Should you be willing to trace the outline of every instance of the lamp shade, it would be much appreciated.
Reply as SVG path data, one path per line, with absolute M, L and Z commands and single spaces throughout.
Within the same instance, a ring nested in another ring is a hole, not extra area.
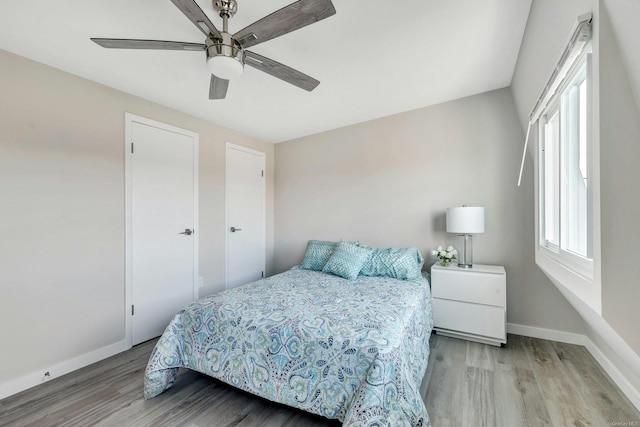
M 446 213 L 446 224 L 447 232 L 451 233 L 466 234 L 471 234 L 484 233 L 484 207 L 470 207 L 464 206 L 460 207 L 447 208 Z

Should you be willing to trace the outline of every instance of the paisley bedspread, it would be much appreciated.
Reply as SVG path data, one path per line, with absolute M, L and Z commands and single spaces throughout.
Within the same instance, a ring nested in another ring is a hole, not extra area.
M 343 422 L 343 426 L 429 426 L 429 420 L 419 388 L 427 366 L 432 319 L 430 290 L 426 280 L 415 282 L 382 277 L 360 277 L 351 281 L 316 271 L 294 269 L 281 274 L 199 300 L 177 313 L 158 342 L 150 358 L 145 375 L 145 399 L 151 399 L 173 385 L 179 366 L 203 373 L 258 396 Z

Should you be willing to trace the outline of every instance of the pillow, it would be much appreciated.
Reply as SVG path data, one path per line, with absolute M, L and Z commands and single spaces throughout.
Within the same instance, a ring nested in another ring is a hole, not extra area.
M 303 269 L 321 271 L 329 259 L 337 244 L 337 242 L 313 240 L 308 240 L 307 246 L 304 259 L 299 268 Z
M 357 244 L 340 241 L 337 245 L 326 264 L 322 270 L 323 272 L 333 274 L 349 280 L 352 280 L 357 278 L 363 266 L 373 251 L 372 248 L 361 246 Z
M 361 274 L 367 276 L 379 276 L 388 277 L 406 280 L 415 280 L 421 278 L 421 271 L 424 261 L 423 257 L 418 249 L 414 247 L 408 248 L 372 248 L 372 254 L 362 267 Z

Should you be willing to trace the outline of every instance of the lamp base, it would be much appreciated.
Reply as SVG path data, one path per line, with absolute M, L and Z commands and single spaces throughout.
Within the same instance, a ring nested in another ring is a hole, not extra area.
M 459 258 L 458 267 L 467 269 L 472 268 L 473 259 L 472 250 L 472 235 L 468 234 L 463 234 L 459 235 L 463 238 L 463 250 L 459 254 Z

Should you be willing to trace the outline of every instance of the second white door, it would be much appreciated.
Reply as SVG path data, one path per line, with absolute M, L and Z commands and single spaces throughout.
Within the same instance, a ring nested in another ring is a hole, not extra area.
M 265 262 L 265 154 L 260 152 L 231 144 L 227 144 L 226 151 L 226 163 L 227 241 L 226 284 L 227 290 L 259 279 L 264 276 Z

